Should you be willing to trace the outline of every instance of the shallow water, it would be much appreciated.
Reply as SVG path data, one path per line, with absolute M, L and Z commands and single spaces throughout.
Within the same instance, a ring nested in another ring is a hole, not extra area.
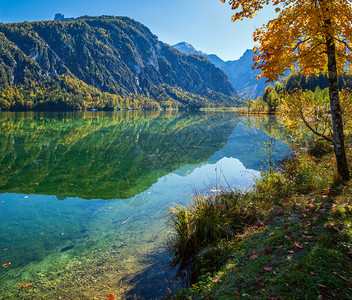
M 265 165 L 265 155 L 262 151 L 263 143 L 268 141 L 270 134 L 285 141 L 285 133 L 275 118 L 263 117 L 248 118 L 229 113 L 199 113 L 185 114 L 174 112 L 142 112 L 8 113 L 2 112 L 0 116 L 0 263 L 0 299 L 104 299 L 110 294 L 123 298 L 151 299 L 161 297 L 168 293 L 167 288 L 173 287 L 172 274 L 167 268 L 167 257 L 164 244 L 167 233 L 165 211 L 176 203 L 187 204 L 195 193 L 212 193 L 221 188 L 232 189 L 248 189 L 253 183 L 253 179 Z M 284 142 L 277 140 L 275 146 L 274 159 L 281 159 L 290 154 L 290 149 Z

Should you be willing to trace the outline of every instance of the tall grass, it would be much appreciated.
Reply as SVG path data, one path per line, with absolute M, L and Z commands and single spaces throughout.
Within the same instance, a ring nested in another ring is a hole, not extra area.
M 216 270 L 227 261 L 228 255 L 233 249 L 233 240 L 235 236 L 242 233 L 249 224 L 253 224 L 257 219 L 257 211 L 255 206 L 247 203 L 246 195 L 239 192 L 225 192 L 221 194 L 209 196 L 196 196 L 189 206 L 183 206 L 177 205 L 168 212 L 170 226 L 174 229 L 174 234 L 168 239 L 169 250 L 173 255 L 171 266 L 178 269 L 176 274 L 190 282 L 195 282 L 198 276 L 202 274 L 204 270 L 209 271 Z

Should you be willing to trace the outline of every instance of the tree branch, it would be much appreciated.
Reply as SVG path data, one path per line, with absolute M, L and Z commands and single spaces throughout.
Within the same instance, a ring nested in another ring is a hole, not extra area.
M 304 114 L 301 107 L 299 107 L 299 111 L 301 118 L 301 119 L 309 130 L 310 130 L 315 134 L 320 137 L 332 143 L 333 143 L 333 140 L 321 133 L 320 133 L 312 128 L 306 119 L 305 120 Z

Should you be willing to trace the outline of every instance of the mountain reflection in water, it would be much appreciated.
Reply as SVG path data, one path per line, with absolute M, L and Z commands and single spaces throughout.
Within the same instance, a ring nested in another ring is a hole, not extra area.
M 2 127 L 0 138 L 1 142 L 0 187 L 0 191 L 33 194 L 39 194 L 63 196 L 73 196 L 87 199 L 102 198 L 100 199 L 129 198 L 147 189 L 161 177 L 186 164 L 195 164 L 205 161 L 215 152 L 223 147 L 240 119 L 233 115 L 210 114 L 205 116 L 200 114 L 182 115 L 172 112 L 167 114 L 135 112 L 123 113 L 76 113 L 39 116 L 35 114 L 31 118 L 24 113 L 22 118 L 9 116 L 0 120 Z

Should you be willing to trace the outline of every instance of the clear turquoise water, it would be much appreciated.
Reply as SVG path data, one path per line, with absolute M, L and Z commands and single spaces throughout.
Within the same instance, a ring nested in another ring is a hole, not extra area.
M 82 299 L 105 299 L 109 293 L 124 298 L 142 297 L 155 298 L 166 295 L 168 283 L 164 272 L 167 262 L 164 245 L 167 232 L 165 211 L 176 203 L 187 204 L 195 193 L 211 193 L 221 188 L 232 189 L 246 189 L 253 185 L 253 179 L 265 165 L 262 151 L 263 143 L 268 141 L 269 135 L 276 136 L 274 159 L 281 159 L 290 154 L 290 149 L 285 143 L 285 134 L 280 124 L 275 118 L 263 117 L 247 118 L 230 113 L 125 112 L 27 113 L 3 113 L 0 117 L 0 266 L 0 292 L 0 299 Z M 19 286 L 18 283 L 33 283 L 27 287 Z

